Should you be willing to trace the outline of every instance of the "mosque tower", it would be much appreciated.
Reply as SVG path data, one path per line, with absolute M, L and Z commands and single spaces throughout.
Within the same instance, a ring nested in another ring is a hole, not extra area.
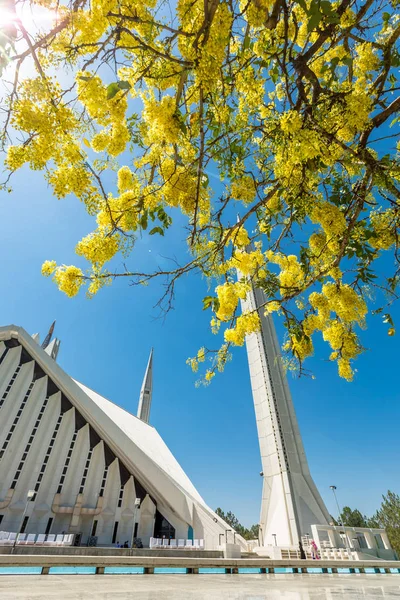
M 260 521 L 260 541 L 263 546 L 272 545 L 283 547 L 298 547 L 301 537 L 307 534 L 311 535 L 311 524 L 329 524 L 330 516 L 310 474 L 290 391 L 280 356 L 280 349 L 271 315 L 265 316 L 263 307 L 267 300 L 263 291 L 253 286 L 242 304 L 242 312 L 257 310 L 262 324 L 259 332 L 247 336 L 246 343 L 262 464 L 263 488 Z
M 150 412 L 152 397 L 152 382 L 153 360 L 153 348 L 151 350 L 147 366 L 142 385 L 140 393 L 137 417 L 146 423 L 149 423 Z

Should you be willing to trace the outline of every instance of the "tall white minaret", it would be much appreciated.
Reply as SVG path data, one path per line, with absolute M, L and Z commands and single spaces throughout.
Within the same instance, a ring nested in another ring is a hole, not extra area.
M 143 421 L 149 423 L 150 410 L 151 406 L 152 394 L 152 375 L 153 365 L 152 367 L 153 359 L 153 349 L 152 347 L 150 354 L 146 370 L 141 389 L 138 408 L 137 417 Z
M 330 520 L 330 516 L 318 491 L 311 477 L 286 376 L 281 362 L 280 351 L 272 317 L 264 315 L 264 306 L 267 299 L 263 291 L 253 287 L 246 298 L 242 303 L 242 312 L 258 309 L 261 322 L 261 331 L 247 336 L 246 343 L 262 464 L 263 486 L 260 521 L 262 545 L 292 546 L 297 548 L 302 535 L 311 534 L 311 524 L 327 524 Z

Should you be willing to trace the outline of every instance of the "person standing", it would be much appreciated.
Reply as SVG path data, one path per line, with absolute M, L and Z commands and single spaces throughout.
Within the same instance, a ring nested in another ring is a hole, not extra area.
M 318 548 L 314 540 L 312 540 L 310 545 L 311 547 L 311 555 L 313 560 L 318 560 L 319 558 L 318 552 Z

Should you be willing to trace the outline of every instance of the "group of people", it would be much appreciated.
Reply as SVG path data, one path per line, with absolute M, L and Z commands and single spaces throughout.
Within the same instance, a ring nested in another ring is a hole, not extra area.
M 121 545 L 119 541 L 116 542 L 116 547 L 119 548 L 130 548 L 130 546 L 128 540 L 126 541 L 122 544 Z

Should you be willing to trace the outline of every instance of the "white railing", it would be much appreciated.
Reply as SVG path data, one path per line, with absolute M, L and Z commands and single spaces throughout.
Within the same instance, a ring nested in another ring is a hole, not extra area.
M 196 539 L 192 540 L 186 539 L 170 539 L 170 540 L 163 538 L 164 539 L 150 537 L 150 549 L 177 549 L 204 550 L 204 539 Z
M 57 534 L 59 535 L 51 534 L 26 534 L 24 533 L 18 534 L 14 532 L 10 532 L 0 531 L 0 546 L 20 545 L 49 546 L 71 546 L 73 542 L 74 534 Z

